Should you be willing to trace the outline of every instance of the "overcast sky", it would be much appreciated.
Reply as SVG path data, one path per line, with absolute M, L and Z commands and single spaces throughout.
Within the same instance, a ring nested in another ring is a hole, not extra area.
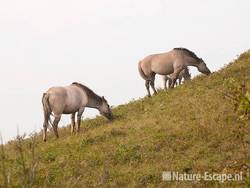
M 140 59 L 152 53 L 165 52 L 175 47 L 185 47 L 195 52 L 198 56 L 203 58 L 212 71 L 216 71 L 235 58 L 242 52 L 249 48 L 250 42 L 250 26 L 249 22 L 250 16 L 250 0 L 244 0 L 135 0 L 74 0 L 70 1 L 62 0 L 44 0 L 40 1 L 32 0 L 0 0 L 0 108 L 0 130 L 5 141 L 16 136 L 18 126 L 20 133 L 38 131 L 42 128 L 43 118 L 41 100 L 42 93 L 52 86 L 57 85 L 67 85 L 76 80 L 88 86 L 98 94 L 106 96 L 111 105 L 117 105 L 146 95 L 144 84 L 137 71 L 137 64 Z M 86 110 L 84 117 L 92 117 L 98 112 L 94 110 Z M 70 122 L 70 118 L 66 116 L 61 120 L 60 127 Z M 157 82 L 158 87 L 162 85 L 160 77 Z M 196 75 L 197 71 L 192 68 L 192 74 Z

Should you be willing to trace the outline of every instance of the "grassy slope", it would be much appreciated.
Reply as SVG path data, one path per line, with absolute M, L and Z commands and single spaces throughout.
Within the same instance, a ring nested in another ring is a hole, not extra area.
M 224 185 L 217 182 L 183 182 L 162 182 L 161 177 L 162 171 L 171 171 L 201 173 L 206 171 L 222 173 L 236 173 L 240 171 L 249 171 L 250 153 L 249 120 L 239 121 L 238 116 L 234 111 L 232 103 L 224 98 L 222 92 L 226 90 L 223 85 L 228 78 L 232 78 L 241 83 L 246 83 L 249 89 L 250 73 L 250 52 L 246 52 L 232 64 L 208 77 L 200 76 L 185 84 L 170 91 L 160 91 L 158 95 L 151 98 L 145 98 L 119 106 L 114 109 L 115 120 L 111 123 L 100 117 L 82 122 L 82 133 L 77 136 L 70 136 L 70 128 L 62 128 L 59 133 L 61 137 L 57 141 L 51 133 L 46 144 L 41 141 L 41 136 L 39 136 L 35 150 L 38 163 L 36 176 L 34 184 L 39 186 L 58 187 L 64 186 L 69 187 L 93 187 L 97 186 L 108 187 L 122 187 L 126 186 L 133 187 L 165 187 L 166 185 L 179 186 Z M 5 165 L 7 170 L 11 172 L 11 177 L 14 185 L 20 185 L 21 177 L 18 173 L 21 169 L 19 154 L 14 149 L 14 141 L 6 146 L 8 160 Z M 242 185 L 249 185 L 249 177 L 245 179 Z M 24 140 L 24 148 L 28 148 L 29 140 Z M 26 163 L 30 163 L 29 159 Z

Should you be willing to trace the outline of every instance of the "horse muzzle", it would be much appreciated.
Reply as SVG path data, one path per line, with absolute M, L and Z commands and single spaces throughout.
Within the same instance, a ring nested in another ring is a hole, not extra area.
M 111 120 L 109 121 L 113 120 L 113 116 L 112 113 L 100 113 L 109 120 Z
M 211 74 L 211 71 L 208 71 L 204 74 L 209 75 Z
M 111 120 L 109 121 L 113 120 L 113 115 L 111 113 L 106 116 L 108 120 Z

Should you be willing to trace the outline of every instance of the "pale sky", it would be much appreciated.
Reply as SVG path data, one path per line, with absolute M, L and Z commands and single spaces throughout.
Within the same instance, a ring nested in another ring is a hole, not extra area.
M 212 71 L 216 71 L 235 58 L 242 52 L 248 49 L 250 44 L 250 0 L 128 0 L 74 0 L 70 1 L 62 0 L 44 0 L 40 1 L 32 0 L 0 0 L 0 94 L 0 131 L 5 141 L 14 137 L 17 133 L 17 126 L 20 133 L 38 131 L 42 128 L 43 118 L 41 100 L 42 93 L 52 86 L 59 85 L 67 85 L 75 81 L 83 83 L 92 89 L 98 94 L 106 97 L 111 105 L 118 105 L 146 95 L 146 91 L 144 87 L 144 82 L 139 75 L 137 69 L 137 62 L 148 54 L 168 51 L 175 47 L 185 47 L 195 52 L 198 56 L 203 58 Z M 83 117 L 92 117 L 97 114 L 97 110 L 86 110 Z M 70 117 L 65 115 L 59 124 L 62 126 L 70 122 Z M 159 76 L 157 80 L 157 87 L 163 86 Z M 197 72 L 193 67 L 192 74 L 196 76 Z

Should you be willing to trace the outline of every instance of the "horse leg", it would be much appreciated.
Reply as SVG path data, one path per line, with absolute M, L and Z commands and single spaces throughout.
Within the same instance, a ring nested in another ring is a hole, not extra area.
M 81 132 L 80 131 L 81 118 L 85 108 L 80 108 L 82 109 L 79 109 L 77 116 L 77 133 Z
M 182 82 L 182 78 L 179 78 L 179 84 L 180 86 Z
M 150 82 L 150 85 L 153 90 L 154 94 L 157 94 L 157 92 L 155 88 L 155 82 L 154 84 L 155 80 L 155 74 L 153 74 Z
M 158 94 L 157 93 L 156 88 L 155 90 L 155 85 L 154 80 L 151 80 L 150 83 L 151 88 L 153 89 L 154 95 Z
M 71 133 L 72 135 L 75 131 L 75 113 L 72 113 L 71 116 Z
M 49 114 L 44 113 L 44 117 L 43 130 L 43 141 L 46 142 L 47 140 L 47 131 L 49 118 Z
M 44 121 L 43 128 L 43 141 L 46 142 L 47 138 L 47 131 L 48 123 Z
M 168 88 L 170 88 L 172 83 L 172 79 L 170 78 L 169 77 L 168 84 Z
M 167 90 L 167 76 L 164 76 L 163 79 L 164 85 L 164 89 Z
M 173 73 L 172 72 L 171 78 L 172 82 L 170 87 L 173 88 L 174 88 L 174 87 L 176 83 L 177 77 L 178 79 L 179 73 L 182 71 L 180 70 L 177 71 Z
M 58 124 L 61 118 L 61 115 L 58 115 L 57 117 L 56 115 L 52 125 L 54 133 L 57 138 L 59 138 L 58 131 Z
M 177 77 L 176 73 L 173 73 L 172 76 L 171 80 L 171 84 L 170 88 L 174 88 L 176 81 Z
M 147 90 L 148 94 L 148 97 L 151 97 L 150 90 L 150 85 L 149 87 L 150 81 L 151 80 L 146 80 L 145 82 L 145 86 Z

